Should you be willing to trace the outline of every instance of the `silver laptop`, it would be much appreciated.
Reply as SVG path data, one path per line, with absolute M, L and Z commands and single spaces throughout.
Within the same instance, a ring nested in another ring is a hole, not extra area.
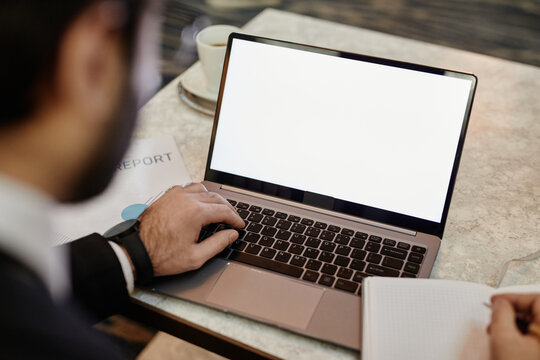
M 429 277 L 441 243 L 476 85 L 476 78 L 469 74 L 241 34 L 232 34 L 229 40 L 213 129 L 204 183 L 208 190 L 219 193 L 235 206 L 247 225 L 236 242 L 198 271 L 157 281 L 153 286 L 158 291 L 354 349 L 361 348 L 361 284 L 366 276 Z M 201 240 L 227 226 L 214 224 L 202 229 Z

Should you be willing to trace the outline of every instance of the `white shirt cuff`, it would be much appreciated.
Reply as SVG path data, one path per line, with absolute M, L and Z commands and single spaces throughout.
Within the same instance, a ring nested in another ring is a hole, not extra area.
M 120 246 L 113 242 L 109 241 L 109 242 L 119 261 L 123 272 L 126 283 L 126 287 L 129 294 L 131 294 L 134 290 L 134 276 L 132 271 L 130 262 L 127 256 Z

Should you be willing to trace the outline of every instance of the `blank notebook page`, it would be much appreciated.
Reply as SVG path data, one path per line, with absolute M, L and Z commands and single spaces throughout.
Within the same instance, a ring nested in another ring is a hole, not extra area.
M 370 333 L 364 337 L 365 360 L 375 359 L 379 360 L 392 359 L 437 359 L 441 360 L 472 359 L 483 359 L 488 357 L 488 339 L 485 330 L 490 318 L 491 311 L 482 304 L 488 301 L 493 290 L 488 286 L 463 282 L 443 280 L 378 278 L 367 280 L 364 291 L 369 297 L 366 311 L 369 311 L 367 329 L 371 329 Z

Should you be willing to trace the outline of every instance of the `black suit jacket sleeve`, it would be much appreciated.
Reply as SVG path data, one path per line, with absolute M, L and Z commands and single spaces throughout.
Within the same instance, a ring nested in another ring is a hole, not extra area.
M 68 244 L 70 251 L 72 289 L 75 300 L 80 305 L 97 321 L 120 311 L 129 301 L 129 297 L 123 272 L 118 258 L 107 240 L 99 234 L 95 233 Z
M 104 359 L 117 359 L 134 358 L 134 356 L 124 353 L 123 348 L 111 341 L 101 333 L 92 328 L 86 320 L 86 314 L 79 311 L 75 305 L 62 302 L 53 302 L 49 292 L 40 278 L 32 271 L 24 265 L 0 251 L 0 277 L 2 281 L 2 295 L 0 299 L 0 359 L 75 359 L 79 360 Z

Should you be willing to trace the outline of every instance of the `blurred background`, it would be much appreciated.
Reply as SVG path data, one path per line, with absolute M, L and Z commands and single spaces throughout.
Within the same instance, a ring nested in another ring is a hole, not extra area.
M 229 24 L 241 27 L 249 20 L 267 7 L 271 7 L 341 23 L 489 55 L 532 65 L 540 66 L 540 0 L 167 0 L 162 33 L 162 84 L 165 85 L 185 70 L 197 60 L 197 56 L 194 37 L 203 28 L 212 24 Z

